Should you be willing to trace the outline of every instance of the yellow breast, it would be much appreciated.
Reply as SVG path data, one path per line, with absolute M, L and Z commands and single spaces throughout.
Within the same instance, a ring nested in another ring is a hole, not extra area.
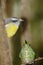
M 18 30 L 18 26 L 13 23 L 8 23 L 10 24 L 5 25 L 5 30 L 6 28 L 7 35 L 9 38 L 16 34 L 17 30 Z

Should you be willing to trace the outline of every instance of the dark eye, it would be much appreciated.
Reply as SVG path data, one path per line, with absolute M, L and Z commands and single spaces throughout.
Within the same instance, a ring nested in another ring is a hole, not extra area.
M 13 17 L 12 20 L 12 22 L 17 22 L 18 20 L 18 18 L 17 17 Z
M 17 22 L 19 20 L 14 20 L 11 22 Z

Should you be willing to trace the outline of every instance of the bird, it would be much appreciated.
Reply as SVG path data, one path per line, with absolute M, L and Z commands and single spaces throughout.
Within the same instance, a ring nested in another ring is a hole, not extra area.
M 31 47 L 29 43 L 29 41 L 28 43 L 25 39 L 25 43 L 24 43 L 20 52 L 19 57 L 21 60 L 23 64 L 31 65 L 35 65 L 34 64 L 33 60 L 35 59 L 35 53 L 33 49 Z
M 10 17 L 12 18 L 7 18 L 4 20 L 5 24 L 5 28 L 8 38 L 10 38 L 15 35 L 18 29 L 20 24 L 23 20 L 16 17 Z

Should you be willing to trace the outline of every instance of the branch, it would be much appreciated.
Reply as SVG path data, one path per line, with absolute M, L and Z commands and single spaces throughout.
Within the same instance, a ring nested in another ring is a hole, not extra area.
M 43 57 L 39 57 L 35 59 L 34 62 L 36 62 L 42 60 L 43 60 Z
M 6 10 L 5 12 L 6 6 L 6 0 L 1 0 L 1 6 L 2 16 L 4 20 L 6 16 Z
M 42 60 L 43 60 L 43 57 L 39 57 L 34 60 L 30 62 L 32 63 L 35 62 Z
M 10 47 L 9 47 L 7 35 L 5 30 L 5 26 L 3 20 L 5 17 L 5 10 L 6 0 L 1 0 L 1 5 L 0 18 L 0 53 L 1 61 L 1 65 L 12 65 L 12 61 L 10 51 Z

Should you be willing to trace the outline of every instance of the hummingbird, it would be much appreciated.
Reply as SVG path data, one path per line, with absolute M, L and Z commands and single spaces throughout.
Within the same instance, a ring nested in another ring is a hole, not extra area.
M 35 63 L 31 62 L 35 59 L 35 53 L 28 42 L 25 40 L 25 42 L 23 46 L 19 55 L 20 58 L 23 64 L 29 64 L 30 65 Z

